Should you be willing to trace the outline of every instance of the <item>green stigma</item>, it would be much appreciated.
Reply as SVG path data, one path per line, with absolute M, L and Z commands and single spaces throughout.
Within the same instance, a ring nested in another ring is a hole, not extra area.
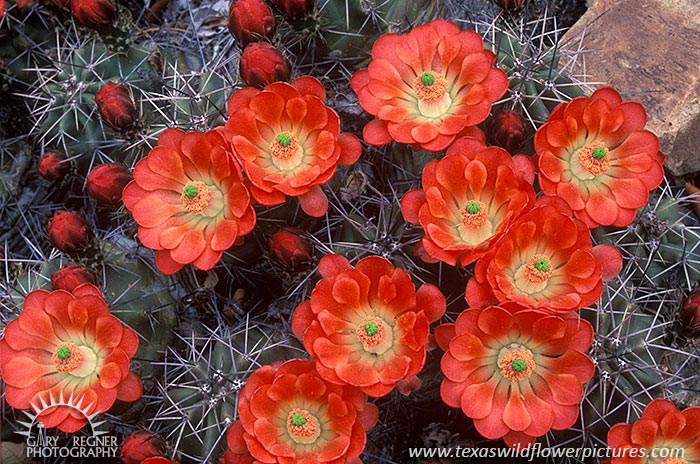
M 188 198 L 193 198 L 197 196 L 198 192 L 198 188 L 194 185 L 186 185 L 183 190 L 183 194 Z
M 527 364 L 525 360 L 518 358 L 514 360 L 513 360 L 511 366 L 512 364 L 512 369 L 516 372 L 520 372 L 524 371 L 527 367 Z
M 68 359 L 71 355 L 71 351 L 69 347 L 67 346 L 62 346 L 57 350 L 56 355 L 60 360 L 64 360 Z
M 548 262 L 545 258 L 540 258 L 535 261 L 534 266 L 537 270 L 542 272 L 546 272 L 548 271 L 550 266 Z
M 289 146 L 292 140 L 291 136 L 288 134 L 283 133 L 278 135 L 276 139 L 279 144 L 284 147 L 285 147 Z
M 476 214 L 480 212 L 480 208 L 479 204 L 475 201 L 471 201 L 467 203 L 466 208 L 467 213 L 472 214 L 470 215 Z
M 300 427 L 306 424 L 307 420 L 304 416 L 303 414 L 297 412 L 293 414 L 292 413 L 291 421 L 292 425 L 298 427 Z
M 601 159 L 605 157 L 607 153 L 607 150 L 603 147 L 596 147 L 592 152 L 592 154 L 593 158 L 597 159 Z
M 379 327 L 377 323 L 372 321 L 370 321 L 365 324 L 365 331 L 368 336 L 373 336 L 377 334 L 379 330 Z
M 428 86 L 432 85 L 435 81 L 435 76 L 430 72 L 424 72 L 420 77 L 421 83 L 424 85 Z

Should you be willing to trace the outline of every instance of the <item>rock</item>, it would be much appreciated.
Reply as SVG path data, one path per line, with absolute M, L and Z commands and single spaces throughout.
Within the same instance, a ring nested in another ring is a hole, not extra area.
M 586 74 L 586 82 L 604 83 L 613 86 L 627 98 L 637 100 L 644 104 L 648 114 L 647 128 L 659 135 L 662 151 L 668 155 L 666 166 L 675 176 L 700 171 L 700 46 L 700 4 L 695 0 L 594 0 L 588 11 L 567 33 L 561 42 L 563 49 L 575 49 L 581 46 L 584 52 L 573 69 L 573 74 Z

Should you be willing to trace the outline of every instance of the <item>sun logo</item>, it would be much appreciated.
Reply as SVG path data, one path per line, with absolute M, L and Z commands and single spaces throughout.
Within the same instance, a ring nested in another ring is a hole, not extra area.
M 107 431 L 97 430 L 106 421 L 97 421 L 97 413 L 89 414 L 95 408 L 93 403 L 85 404 L 84 397 L 76 398 L 72 394 L 66 398 L 62 392 L 56 397 L 53 392 L 38 397 L 31 401 L 32 411 L 23 411 L 28 419 L 24 421 L 17 421 L 26 429 L 15 433 L 25 437 L 27 448 L 27 458 L 76 457 L 116 457 L 118 449 L 115 436 L 106 436 Z M 57 408 L 68 408 L 70 416 L 84 420 L 85 424 L 76 432 L 80 432 L 68 437 L 61 435 L 49 435 L 41 418 L 53 413 Z

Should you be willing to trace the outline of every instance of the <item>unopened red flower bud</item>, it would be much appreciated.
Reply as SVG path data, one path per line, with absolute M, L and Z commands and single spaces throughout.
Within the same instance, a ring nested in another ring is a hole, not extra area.
M 125 131 L 131 129 L 135 126 L 137 119 L 137 109 L 128 89 L 123 85 L 113 82 L 106 82 L 97 92 L 95 96 L 95 100 L 100 114 L 104 122 L 117 131 Z
M 513 11 L 521 9 L 524 6 L 525 0 L 494 0 L 495 3 L 504 10 L 509 11 Z
M 685 330 L 693 334 L 700 334 L 700 289 L 695 289 L 688 297 L 683 304 L 680 314 L 680 320 Z
M 272 0 L 273 5 L 290 17 L 296 18 L 304 16 L 310 13 L 314 6 L 314 0 Z
M 118 163 L 106 163 L 95 167 L 89 172 L 86 182 L 86 189 L 88 194 L 100 204 L 108 206 L 119 206 L 121 203 L 121 197 L 123 189 L 133 178 L 131 172 L 125 165 Z
M 251 42 L 259 41 L 263 39 L 270 39 L 274 35 L 276 27 L 276 23 L 271 10 L 263 0 L 235 0 L 231 5 L 229 12 L 229 29 L 232 35 L 244 46 Z
M 65 290 L 71 292 L 79 285 L 86 283 L 96 284 L 96 277 L 94 273 L 87 269 L 81 266 L 71 264 L 63 267 L 56 271 L 51 277 L 51 282 L 53 290 Z
M 101 29 L 110 25 L 114 22 L 117 16 L 116 4 L 112 0 L 70 0 L 70 8 L 72 16 L 83 26 L 94 29 Z
M 151 457 L 146 459 L 140 462 L 142 463 L 139 464 L 179 464 L 178 462 L 172 461 L 162 456 L 154 456 L 156 457 Z
M 86 219 L 80 213 L 62 210 L 55 212 L 53 216 L 49 221 L 47 227 L 48 238 L 53 245 L 60 250 L 66 253 L 72 253 L 84 247 L 88 242 L 92 234 L 90 227 Z
M 242 79 L 250 86 L 261 88 L 273 82 L 280 81 L 289 81 L 291 74 L 290 68 L 286 60 L 281 51 L 271 44 L 264 42 L 255 42 L 247 45 L 244 50 L 241 56 L 239 66 L 239 72 Z
M 163 452 L 163 441 L 157 436 L 148 431 L 135 431 L 125 438 L 121 446 L 120 456 L 123 464 L 141 464 L 145 459 L 162 456 Z
M 297 270 L 303 265 L 310 262 L 312 258 L 313 247 L 309 240 L 303 236 L 304 231 L 293 228 L 284 228 L 279 230 L 270 237 L 268 244 L 271 257 L 289 270 Z
M 48 180 L 60 180 L 70 171 L 70 165 L 65 155 L 61 153 L 52 151 L 46 153 L 41 157 L 37 166 L 37 170 L 41 176 Z
M 522 116 L 517 111 L 511 110 L 503 110 L 494 116 L 490 126 L 490 137 L 495 144 L 507 150 L 512 154 L 516 153 L 522 145 L 526 135 L 526 131 L 525 122 Z

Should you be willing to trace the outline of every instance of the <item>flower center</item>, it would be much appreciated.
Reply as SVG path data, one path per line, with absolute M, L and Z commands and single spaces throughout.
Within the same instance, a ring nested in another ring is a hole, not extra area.
M 503 377 L 512 382 L 517 382 L 529 378 L 534 370 L 536 366 L 534 362 L 532 352 L 528 349 L 521 345 L 516 344 L 512 344 L 503 348 L 499 355 L 498 366 Z
M 434 83 L 435 79 L 434 75 L 430 72 L 425 72 L 420 76 L 421 82 L 422 84 L 428 86 L 432 85 Z
M 195 214 L 201 214 L 209 205 L 211 198 L 211 190 L 201 181 L 189 181 L 183 189 L 183 192 L 181 196 L 181 200 L 183 205 L 188 212 Z
M 671 457 L 664 460 L 663 460 L 661 464 L 689 464 L 687 460 L 685 458 L 681 457 Z
M 393 333 L 391 328 L 380 317 L 365 317 L 357 327 L 355 333 L 363 348 L 367 352 L 372 353 L 377 355 L 381 355 L 390 348 L 393 342 Z
M 370 321 L 365 324 L 365 333 L 370 337 L 371 337 L 375 335 L 379 332 L 379 326 L 375 321 Z
M 70 372 L 78 368 L 83 358 L 83 355 L 80 349 L 75 345 L 71 343 L 67 343 L 60 346 L 56 351 L 52 357 L 52 360 L 58 372 Z
M 544 282 L 552 275 L 553 271 L 551 264 L 546 256 L 542 255 L 534 255 L 525 266 L 525 271 L 524 276 L 529 282 L 538 284 Z
M 596 176 L 605 172 L 610 168 L 610 161 L 608 156 L 608 150 L 604 143 L 600 141 L 594 141 L 586 144 L 575 153 L 582 167 L 592 175 Z
M 487 209 L 485 204 L 480 201 L 469 201 L 461 212 L 462 225 L 471 229 L 477 229 L 484 225 L 488 220 Z
M 277 136 L 277 141 L 281 146 L 285 147 L 289 146 L 292 141 L 291 135 L 287 133 L 282 133 Z
M 295 443 L 302 444 L 310 444 L 314 443 L 321 433 L 319 421 L 305 409 L 295 408 L 289 412 L 287 419 L 286 427 L 290 437 Z
M 432 71 L 428 71 L 415 78 L 413 85 L 414 90 L 418 99 L 422 101 L 431 101 L 439 99 L 446 94 L 447 86 L 447 82 L 444 77 Z
M 298 150 L 298 140 L 296 136 L 288 132 L 283 132 L 278 134 L 275 140 L 270 147 L 270 152 L 273 157 L 285 160 L 293 156 Z

